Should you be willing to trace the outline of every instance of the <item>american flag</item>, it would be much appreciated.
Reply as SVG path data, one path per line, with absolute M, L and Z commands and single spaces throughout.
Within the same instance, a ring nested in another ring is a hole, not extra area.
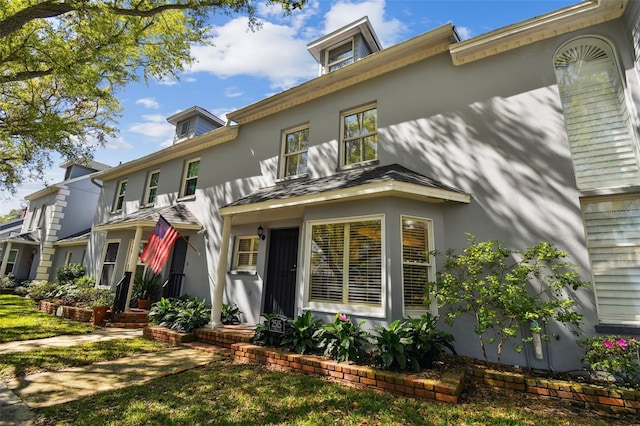
M 140 259 L 155 273 L 159 273 L 165 265 L 172 247 L 179 234 L 169 223 L 164 217 L 160 215 L 157 223 L 151 235 L 140 256 Z

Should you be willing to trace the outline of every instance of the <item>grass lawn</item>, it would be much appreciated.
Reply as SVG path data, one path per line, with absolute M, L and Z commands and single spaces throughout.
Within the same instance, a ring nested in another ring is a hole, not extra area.
M 53 371 L 65 368 L 81 366 L 103 361 L 114 360 L 119 358 L 132 356 L 136 354 L 154 352 L 167 348 L 166 344 L 140 338 L 132 339 L 118 339 L 84 344 L 68 347 L 56 347 L 17 353 L 0 354 L 0 379 L 4 379 L 47 371 Z
M 93 331 L 96 327 L 87 324 L 59 318 L 37 310 L 36 303 L 32 300 L 13 295 L 0 295 L 0 343 L 22 340 L 36 339 L 68 334 L 78 334 L 87 333 Z
M 146 384 L 99 394 L 69 403 L 38 410 L 40 417 L 38 424 L 47 425 L 252 425 L 460 425 L 596 425 L 633 424 L 615 418 L 601 417 L 594 413 L 582 410 L 572 410 L 569 406 L 520 394 L 497 394 L 487 389 L 473 386 L 463 397 L 463 402 L 457 405 L 403 398 L 367 390 L 353 388 L 313 377 L 273 371 L 257 366 L 241 365 L 220 361 L 207 366 L 155 380 Z

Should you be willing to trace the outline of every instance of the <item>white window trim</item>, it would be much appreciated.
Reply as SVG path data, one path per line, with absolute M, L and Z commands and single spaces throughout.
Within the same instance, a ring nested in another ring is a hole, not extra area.
M 180 198 L 188 198 L 195 197 L 197 190 L 197 181 L 200 177 L 200 168 L 198 174 L 195 178 L 196 180 L 196 192 L 193 194 L 186 195 L 187 183 L 187 177 L 189 165 L 196 162 L 200 162 L 201 158 L 197 157 L 198 158 L 193 158 L 184 162 L 184 167 L 181 185 Z
M 345 117 L 351 115 L 373 109 L 376 109 L 376 128 L 375 135 L 379 137 L 378 108 L 377 101 L 363 105 L 340 112 L 339 149 L 339 168 L 347 168 L 356 167 L 378 162 L 378 150 L 376 147 L 376 158 L 368 160 L 346 164 L 346 150 L 344 132 L 344 121 Z M 350 140 L 361 139 L 366 136 L 358 136 L 357 138 L 353 138 Z M 375 134 L 373 132 L 369 135 Z
M 5 269 L 5 274 L 11 274 L 15 276 L 15 269 L 16 265 L 18 262 L 19 253 L 19 249 L 10 249 L 8 253 L 7 261 Z M 12 252 L 16 254 L 15 255 L 13 262 L 10 261 Z M 9 268 L 7 267 L 10 265 L 12 265 L 11 271 L 6 272 Z
M 307 168 L 308 166 L 308 147 L 306 150 L 290 152 L 286 152 L 287 146 L 287 135 L 307 129 L 309 130 L 309 136 L 310 134 L 310 128 L 309 123 L 301 125 L 283 130 L 281 136 L 281 149 L 280 160 L 279 175 L 280 179 L 291 179 L 308 175 L 308 172 L 292 175 L 286 175 L 286 158 L 295 155 L 299 155 L 306 152 L 307 154 Z
M 121 245 L 122 247 L 121 239 L 107 239 L 104 244 L 100 260 L 100 265 L 98 270 L 97 281 L 98 281 L 96 285 L 106 287 L 110 287 L 110 283 L 104 284 L 101 282 L 102 278 L 102 271 L 104 266 L 104 262 L 107 250 L 110 243 L 118 243 L 118 252 L 116 255 L 116 261 L 112 264 L 114 264 L 114 269 L 113 274 L 115 274 L 117 267 L 117 260 L 120 253 Z M 113 280 L 113 276 L 109 279 Z
M 400 247 L 401 263 L 402 285 L 402 297 L 403 315 L 405 318 L 409 316 L 414 317 L 418 317 L 424 314 L 429 313 L 437 316 L 437 304 L 434 297 L 431 298 L 431 304 L 423 309 L 417 309 L 414 307 L 406 307 L 404 299 L 404 263 L 402 242 L 403 222 L 406 219 L 420 221 L 426 223 L 427 233 L 427 243 L 430 251 L 434 250 L 433 220 L 429 218 L 420 217 L 408 215 L 400 215 Z M 430 253 L 426 266 L 429 266 L 428 275 L 429 281 L 435 281 L 436 275 L 436 264 L 434 255 Z
M 36 218 L 38 214 L 38 207 L 36 207 L 32 210 L 29 222 L 28 230 L 32 230 L 35 229 L 36 223 L 37 225 Z
M 47 205 L 46 203 L 42 205 L 40 209 L 40 215 L 39 215 L 36 228 L 38 229 L 42 228 L 45 224 L 45 220 Z
M 147 177 L 143 201 L 143 206 L 151 206 L 155 204 L 155 200 L 152 202 L 149 201 L 149 198 L 152 188 L 156 188 L 156 194 L 155 196 L 157 201 L 160 174 L 160 170 L 159 169 L 148 172 Z M 154 187 L 150 187 L 152 175 L 158 172 L 158 184 Z
M 259 250 L 259 243 L 260 239 L 258 235 L 239 235 L 234 237 L 234 243 L 232 263 L 232 272 L 255 272 L 257 267 Z M 250 240 L 253 242 L 251 244 L 253 248 L 255 241 L 255 251 L 253 250 L 242 252 L 245 253 L 250 253 L 254 255 L 255 265 L 239 265 L 239 250 L 240 242 L 244 240 Z
M 121 211 L 124 207 L 124 200 L 126 196 L 126 188 L 125 191 L 121 196 L 121 190 L 123 185 L 128 183 L 128 179 L 123 179 L 117 182 L 115 195 L 112 207 L 112 212 L 117 212 Z M 118 207 L 118 203 L 120 198 L 122 198 L 122 204 L 119 209 Z
M 341 42 L 337 43 L 326 49 L 325 54 L 324 61 L 324 65 L 325 73 L 333 72 L 338 70 L 330 71 L 331 66 L 347 60 L 350 58 L 344 58 L 338 61 L 330 62 L 329 61 L 330 52 L 349 43 L 351 44 L 351 57 L 352 61 L 351 64 L 344 65 L 346 66 L 350 65 L 355 62 L 355 41 L 353 37 L 349 38 L 351 39 L 341 41 Z M 340 69 L 344 67 L 338 68 Z
M 67 266 L 71 263 L 72 255 L 73 255 L 73 251 L 72 250 L 68 250 L 65 255 L 65 258 L 64 265 Z
M 303 295 L 304 306 L 302 310 L 311 310 L 319 312 L 334 313 L 338 312 L 353 315 L 366 316 L 378 318 L 385 318 L 387 301 L 386 298 L 387 277 L 386 266 L 386 259 L 385 214 L 377 214 L 379 215 L 357 216 L 336 218 L 330 219 L 310 220 L 305 223 L 305 237 L 304 242 L 305 246 L 303 280 L 304 284 Z M 331 302 L 318 302 L 310 301 L 310 281 L 311 277 L 309 269 L 311 258 L 311 245 L 312 229 L 313 225 L 318 225 L 338 223 L 349 223 L 367 221 L 373 220 L 381 220 L 381 299 L 380 306 L 355 305 Z

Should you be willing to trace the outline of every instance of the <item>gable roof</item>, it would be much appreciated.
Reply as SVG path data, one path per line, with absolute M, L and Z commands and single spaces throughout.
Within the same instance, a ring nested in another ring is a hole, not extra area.
M 67 246 L 87 244 L 91 233 L 91 228 L 84 230 L 68 236 L 60 239 L 55 242 L 54 241 L 54 245 L 61 246 Z
M 154 228 L 161 214 L 175 229 L 193 229 L 198 230 L 203 227 L 198 220 L 184 204 L 177 204 L 175 205 L 153 208 L 144 208 L 136 211 L 124 217 L 120 217 L 95 226 L 94 229 L 97 231 L 132 229 L 139 226 Z
M 398 164 L 354 169 L 329 176 L 311 179 L 299 179 L 281 182 L 258 190 L 221 208 L 219 212 L 223 215 L 253 212 L 285 207 L 289 207 L 385 196 L 397 196 L 435 203 L 450 201 L 470 203 L 470 195 L 458 189 L 408 169 Z
M 24 233 L 10 236 L 0 241 L 1 242 L 8 242 L 35 245 L 39 244 L 40 238 L 37 232 L 28 232 Z

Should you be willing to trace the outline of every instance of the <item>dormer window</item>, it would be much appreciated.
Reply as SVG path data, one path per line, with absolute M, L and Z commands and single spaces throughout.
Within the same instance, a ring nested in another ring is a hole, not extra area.
M 184 137 L 188 136 L 189 131 L 189 127 L 190 121 L 184 121 L 186 122 L 182 122 L 178 127 L 178 132 L 177 136 L 181 138 Z
M 330 72 L 337 70 L 341 68 L 354 62 L 354 45 L 353 38 L 345 43 L 341 44 L 334 48 L 327 50 L 326 61 L 326 69 Z

